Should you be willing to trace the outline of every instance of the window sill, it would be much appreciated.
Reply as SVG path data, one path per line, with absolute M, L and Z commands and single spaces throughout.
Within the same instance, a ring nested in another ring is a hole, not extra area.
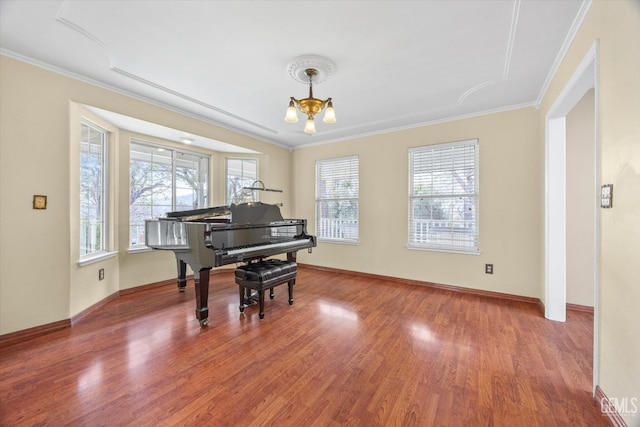
M 407 249 L 410 250 L 426 251 L 435 252 L 448 253 L 464 255 L 480 255 L 480 251 L 478 250 L 467 251 L 451 249 L 445 249 L 425 247 L 415 246 L 407 246 Z
M 81 267 L 95 263 L 103 261 L 107 259 L 113 258 L 118 255 L 118 251 L 112 251 L 110 252 L 102 252 L 89 256 L 84 257 L 79 260 L 78 265 Z
M 150 252 L 154 250 L 153 249 L 145 245 L 138 245 L 134 246 L 130 246 L 127 250 L 127 253 L 131 254 L 138 253 Z
M 348 245 L 360 245 L 360 241 L 358 240 L 344 240 L 330 239 L 318 238 L 317 241 L 319 243 L 343 244 Z

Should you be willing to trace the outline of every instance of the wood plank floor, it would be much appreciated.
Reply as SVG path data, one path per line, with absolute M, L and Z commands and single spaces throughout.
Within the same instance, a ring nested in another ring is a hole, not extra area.
M 89 426 L 171 426 L 175 425 L 244 426 L 609 426 L 591 397 L 593 315 L 569 311 L 566 324 L 545 320 L 535 305 L 301 267 L 295 289 L 295 305 L 288 306 L 286 286 L 277 287 L 275 300 L 265 300 L 265 320 L 259 321 L 257 305 L 239 314 L 237 288 L 229 272 L 212 276 L 209 326 L 201 329 L 195 317 L 194 291 L 191 283 L 183 294 L 172 285 L 150 289 L 113 299 L 70 328 L 5 347 L 0 356 L 0 426 L 68 425 Z

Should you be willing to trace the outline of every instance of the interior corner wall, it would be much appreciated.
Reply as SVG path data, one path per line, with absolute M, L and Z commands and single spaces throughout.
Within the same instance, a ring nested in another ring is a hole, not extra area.
M 594 90 L 590 89 L 566 117 L 566 215 L 567 219 L 566 230 L 566 303 L 589 307 L 594 307 L 594 295 L 595 235 L 596 188 L 595 183 L 595 105 Z
M 541 224 L 538 205 L 543 169 L 538 162 L 538 110 L 529 107 L 334 143 L 296 149 L 293 153 L 294 204 L 297 217 L 307 218 L 309 231 L 315 234 L 315 161 L 357 154 L 359 160 L 359 245 L 318 242 L 312 254 L 298 253 L 298 259 L 304 263 L 354 271 L 529 297 L 539 298 L 539 257 L 541 241 L 538 234 Z M 412 147 L 472 139 L 479 139 L 479 189 L 480 254 L 476 255 L 407 249 L 408 237 L 408 151 Z M 484 263 L 494 264 L 494 274 L 485 274 Z
M 128 141 L 118 138 L 117 157 L 112 165 L 118 197 L 114 202 L 115 217 L 113 226 L 116 257 L 82 267 L 78 266 L 77 250 L 71 236 L 77 235 L 79 224 L 73 206 L 78 196 L 74 182 L 75 167 L 73 141 L 70 129 L 72 116 L 80 114 L 73 105 L 85 104 L 261 152 L 260 177 L 270 187 L 284 189 L 283 194 L 268 195 L 263 201 L 291 206 L 290 168 L 292 155 L 288 149 L 271 144 L 99 87 L 20 61 L 0 55 L 0 335 L 69 319 L 118 290 L 175 278 L 175 256 L 164 251 L 136 253 L 128 252 L 128 161 Z M 47 210 L 32 210 L 32 195 L 48 195 Z M 211 186 L 224 181 L 224 168 L 212 171 Z M 220 205 L 225 203 L 218 191 L 211 203 Z M 105 281 L 99 281 L 97 270 L 105 267 Z
M 89 306 L 113 294 L 118 291 L 119 277 L 119 269 L 118 258 L 114 257 L 81 267 L 78 262 L 80 258 L 80 228 L 76 225 L 80 223 L 80 197 L 69 196 L 69 216 L 67 220 L 69 227 L 69 234 L 67 238 L 69 246 L 69 316 L 74 316 Z M 107 164 L 113 166 L 107 173 L 106 187 L 109 195 L 106 205 L 108 212 L 107 218 L 115 218 L 117 214 L 119 188 L 118 183 L 118 175 L 111 172 L 118 170 L 118 157 L 119 152 L 118 139 L 119 131 L 114 126 L 86 110 L 74 102 L 69 102 L 69 138 L 68 145 L 69 165 L 68 178 L 70 195 L 79 195 L 80 183 L 80 174 L 81 120 L 85 120 L 105 130 L 108 134 L 107 155 L 108 159 Z M 117 232 L 115 228 L 116 221 L 111 221 L 107 226 L 107 246 L 111 251 L 118 247 Z M 98 270 L 104 268 L 104 279 L 99 281 Z
M 597 310 L 599 340 L 595 370 L 598 374 L 596 382 L 608 397 L 627 404 L 626 408 L 620 408 L 620 414 L 628 426 L 640 427 L 640 341 L 638 333 L 640 290 L 640 168 L 640 58 L 637 51 L 640 38 L 640 2 L 633 0 L 616 1 L 594 1 L 552 81 L 541 105 L 541 129 L 546 115 L 581 62 L 596 42 L 598 47 L 596 104 L 598 109 L 596 125 L 600 159 L 599 185 L 613 183 L 613 208 L 600 210 L 599 219 L 598 299 Z M 544 134 L 541 134 L 540 145 L 544 147 Z

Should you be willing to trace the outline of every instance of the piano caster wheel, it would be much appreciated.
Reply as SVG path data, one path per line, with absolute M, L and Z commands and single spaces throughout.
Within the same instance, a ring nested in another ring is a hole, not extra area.
M 201 327 L 207 326 L 208 324 L 208 317 L 207 319 L 203 319 L 199 321 Z

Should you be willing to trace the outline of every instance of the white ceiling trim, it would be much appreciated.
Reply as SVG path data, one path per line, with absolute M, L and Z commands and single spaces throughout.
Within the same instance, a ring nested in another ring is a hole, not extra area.
M 273 134 L 278 134 L 275 130 L 261 125 L 238 116 L 214 106 L 174 90 L 153 82 L 144 78 L 119 68 L 111 68 L 111 70 L 119 74 L 132 79 L 149 86 L 185 100 L 196 104 L 244 123 L 256 127 Z
M 589 10 L 593 0 L 585 0 L 582 4 L 576 16 L 561 48 L 543 84 L 537 99 L 536 99 L 535 104 L 536 108 L 539 108 L 552 80 L 557 72 L 565 56 Z
M 271 144 L 291 151 L 291 147 L 274 140 L 268 139 L 258 135 L 230 126 L 207 117 L 196 114 L 159 101 L 142 96 L 134 93 L 87 77 L 67 70 L 0 47 L 0 55 L 8 57 L 66 77 L 110 91 L 137 100 L 210 124 L 245 136 Z
M 593 0 L 526 1 L 522 0 L 465 0 L 458 2 L 336 2 L 337 9 L 316 8 L 322 1 L 251 2 L 215 1 L 185 3 L 179 0 L 154 0 L 122 3 L 117 9 L 105 2 L 80 2 L 69 0 L 0 0 L 0 53 L 80 81 L 255 139 L 284 148 L 350 139 L 417 127 L 540 103 Z M 279 75 L 289 57 L 311 52 L 336 59 L 341 73 L 328 83 L 327 90 L 340 98 L 340 121 L 334 126 L 321 125 L 318 134 L 310 136 L 284 123 L 274 106 L 282 104 L 282 94 L 295 89 L 292 81 Z M 309 40 L 291 39 L 283 27 L 312 11 L 325 22 L 335 22 L 335 29 L 325 38 Z M 255 77 L 256 61 L 267 82 Z M 369 6 L 368 14 L 362 15 L 361 4 Z M 354 29 L 350 22 L 361 22 L 362 29 Z M 377 96 L 371 91 L 358 94 L 365 88 L 375 88 Z
M 110 65 L 110 70 L 126 77 L 187 101 L 195 104 L 251 126 L 254 126 L 272 134 L 276 135 L 277 131 L 268 127 L 259 124 L 197 99 L 157 83 L 125 70 L 117 66 L 117 61 L 111 50 L 104 42 L 90 32 L 79 25 L 62 16 L 67 7 L 69 0 L 65 0 L 62 4 L 56 17 L 57 21 L 87 38 L 96 44 L 102 49 L 109 59 Z
M 410 125 L 386 129 L 379 131 L 374 131 L 365 133 L 361 133 L 356 136 L 351 136 L 342 138 L 338 138 L 299 145 L 292 148 L 294 149 L 316 146 L 332 143 L 353 140 L 366 137 L 379 135 L 407 130 L 440 124 L 460 120 L 488 115 L 531 107 L 538 109 L 537 108 L 539 107 L 532 102 L 515 105 L 477 112 L 461 115 L 425 122 L 418 123 Z
M 56 20 L 64 25 L 86 37 L 98 45 L 105 53 L 109 59 L 110 64 L 110 68 L 115 68 L 116 61 L 114 56 L 111 51 L 106 45 L 106 44 L 92 34 L 88 31 L 76 24 L 68 20 L 62 16 L 67 7 L 69 0 L 64 0 L 61 5 L 56 14 Z
M 514 4 L 510 29 L 510 33 L 508 39 L 507 51 L 506 51 L 504 67 L 502 76 L 479 84 L 473 87 L 462 94 L 458 101 L 458 104 L 462 104 L 466 97 L 480 89 L 506 80 L 508 77 L 516 31 L 517 27 L 520 7 L 520 0 L 516 0 Z

